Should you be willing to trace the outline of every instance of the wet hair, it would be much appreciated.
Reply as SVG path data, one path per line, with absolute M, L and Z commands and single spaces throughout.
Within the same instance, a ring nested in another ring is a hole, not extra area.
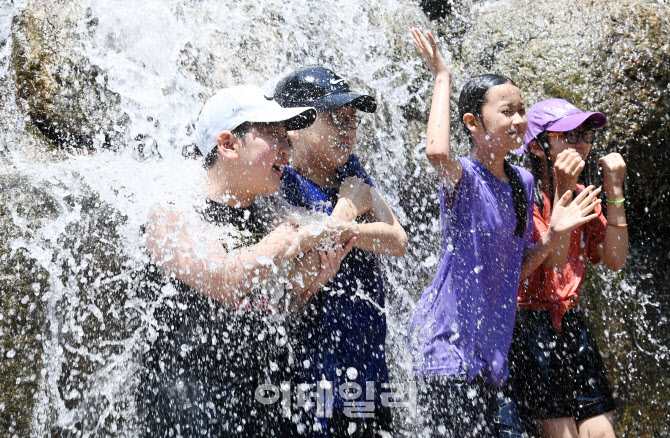
M 515 214 L 517 220 L 517 224 L 513 235 L 521 237 L 524 233 L 527 225 L 528 203 L 526 191 L 520 178 L 513 166 L 506 160 L 504 162 L 504 171 L 510 183 L 512 191 Z
M 203 163 L 203 167 L 208 170 L 214 165 L 218 157 L 218 147 L 214 147 L 206 157 Z
M 218 147 L 214 147 L 204 159 L 203 167 L 208 170 L 216 163 L 218 156 Z M 246 122 L 233 129 L 231 132 L 235 137 L 242 138 L 247 132 L 252 123 Z
M 496 86 L 507 84 L 516 85 L 511 79 L 505 76 L 494 74 L 486 74 L 474 77 L 467 82 L 460 93 L 458 104 L 459 117 L 462 125 L 465 130 L 471 149 L 474 145 L 472 135 L 463 120 L 464 115 L 470 113 L 482 120 L 481 115 L 482 108 L 487 101 L 486 96 L 490 89 Z M 526 230 L 528 209 L 527 194 L 523 184 L 518 174 L 511 164 L 505 159 L 504 164 L 505 174 L 509 180 L 512 191 L 515 214 L 517 222 L 514 235 L 521 237 Z
M 542 174 L 543 160 L 530 151 L 528 151 L 528 157 L 530 162 L 531 172 L 533 174 L 535 181 L 534 202 L 541 214 L 544 214 L 544 203 L 542 193 Z M 553 163 L 549 155 L 549 150 L 548 133 L 544 130 L 534 140 L 544 152 L 546 158 L 547 168 L 549 176 L 549 187 L 546 188 L 551 195 L 554 192 Z M 553 196 L 549 196 L 552 210 L 554 201 Z

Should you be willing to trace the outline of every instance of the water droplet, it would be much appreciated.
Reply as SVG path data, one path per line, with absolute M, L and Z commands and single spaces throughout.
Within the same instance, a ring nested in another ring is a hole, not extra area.
M 433 267 L 434 266 L 438 263 L 438 259 L 435 255 L 431 255 L 423 261 L 423 263 L 424 267 L 429 268 Z

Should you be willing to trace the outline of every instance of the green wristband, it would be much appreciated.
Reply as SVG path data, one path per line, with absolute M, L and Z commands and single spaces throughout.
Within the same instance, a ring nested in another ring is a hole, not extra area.
M 622 199 L 614 201 L 607 199 L 606 200 L 607 203 L 617 204 L 622 203 L 626 200 L 626 198 L 622 198 Z

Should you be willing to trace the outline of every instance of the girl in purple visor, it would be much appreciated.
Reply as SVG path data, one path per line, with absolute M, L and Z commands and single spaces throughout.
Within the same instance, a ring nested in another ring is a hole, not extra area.
M 450 89 L 451 71 L 438 50 L 434 37 L 428 32 L 428 39 L 417 29 L 412 29 L 414 41 L 435 78 L 435 89 L 427 128 L 426 155 L 439 176 L 442 224 L 441 261 L 432 284 L 423 293 L 410 325 L 410 343 L 415 362 L 415 373 L 422 381 L 419 399 L 428 436 L 473 437 L 521 436 L 523 431 L 515 405 L 504 387 L 508 376 L 507 357 L 513 334 L 519 281 L 532 273 L 564 236 L 595 217 L 593 210 L 599 202 L 596 197 L 600 190 L 587 189 L 570 203 L 570 192 L 557 200 L 547 234 L 538 242 L 533 243 L 533 177 L 528 171 L 511 165 L 505 159 L 506 154 L 520 146 L 526 129 L 527 121 L 524 102 L 519 89 L 509 78 L 497 75 L 477 76 L 466 83 L 459 97 L 459 116 L 469 140 L 471 151 L 468 157 L 456 158 L 450 154 Z
M 580 292 L 586 264 L 603 262 L 609 269 L 618 270 L 624 266 L 628 248 L 628 237 L 623 192 L 626 165 L 620 154 L 612 153 L 598 159 L 603 169 L 603 184 L 607 197 L 607 216 L 596 206 L 597 218 L 566 235 L 563 242 L 555 248 L 529 278 L 523 281 L 519 290 L 517 319 L 510 359 L 512 379 L 521 403 L 520 412 L 536 422 L 543 438 L 566 437 L 614 437 L 611 412 L 615 405 L 605 368 L 595 340 L 589 332 L 579 307 Z M 539 240 L 547 231 L 556 197 L 564 192 L 581 194 L 586 188 L 577 182 L 589 154 L 596 130 L 606 125 L 607 117 L 601 112 L 584 112 L 563 99 L 549 99 L 534 104 L 528 113 L 529 122 L 524 142 L 536 181 L 534 215 L 534 239 Z

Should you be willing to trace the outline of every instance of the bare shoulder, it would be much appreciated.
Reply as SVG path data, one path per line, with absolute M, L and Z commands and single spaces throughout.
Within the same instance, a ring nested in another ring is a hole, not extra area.
M 182 212 L 179 211 L 174 204 L 163 204 L 161 205 L 157 205 L 152 208 L 149 213 L 148 221 L 148 225 L 154 225 L 174 223 L 179 223 L 182 219 Z

